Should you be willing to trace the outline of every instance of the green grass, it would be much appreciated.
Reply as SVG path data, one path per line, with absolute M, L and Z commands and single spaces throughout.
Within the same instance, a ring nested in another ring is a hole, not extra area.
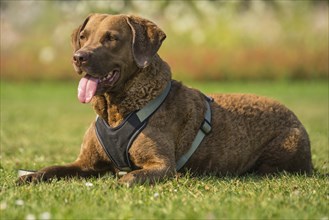
M 205 92 L 216 93 L 240 92 L 253 93 L 269 96 L 279 100 L 293 110 L 304 124 L 309 133 L 312 144 L 313 162 L 317 171 L 310 177 L 283 174 L 272 178 L 262 178 L 251 175 L 240 177 L 193 177 L 188 174 L 176 179 L 171 179 L 153 186 L 139 186 L 129 189 L 118 185 L 115 177 L 108 175 L 103 177 L 84 180 L 55 181 L 49 184 L 29 185 L 19 187 L 15 185 L 18 168 L 35 169 L 54 164 L 63 164 L 73 161 L 77 156 L 84 132 L 95 115 L 90 106 L 79 104 L 76 98 L 77 82 L 55 83 L 46 82 L 20 83 L 1 82 L 1 128 L 0 207 L 1 219 L 24 219 L 28 217 L 42 218 L 42 213 L 48 212 L 53 219 L 90 219 L 94 218 L 111 219 L 150 219 L 154 218 L 167 219 L 216 219 L 220 218 L 241 219 L 262 219 L 266 218 L 289 219 L 328 219 L 329 215 L 328 152 L 328 82 L 309 82 L 228 82 L 224 83 L 212 82 L 208 83 L 196 82 L 186 83 Z M 23 206 L 19 204 L 20 200 L 24 202 Z M 87 181 L 93 186 L 86 186 Z

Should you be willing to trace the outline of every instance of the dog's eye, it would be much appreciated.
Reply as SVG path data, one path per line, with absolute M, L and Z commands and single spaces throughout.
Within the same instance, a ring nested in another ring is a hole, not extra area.
M 81 35 L 79 36 L 80 40 L 85 40 L 87 38 L 83 35 Z
M 117 37 L 111 34 L 112 33 L 107 33 L 105 36 L 105 41 L 113 41 L 117 40 Z

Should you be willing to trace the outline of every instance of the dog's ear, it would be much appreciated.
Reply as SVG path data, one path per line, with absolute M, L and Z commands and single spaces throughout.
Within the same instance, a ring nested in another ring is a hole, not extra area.
M 132 51 L 134 59 L 138 67 L 143 68 L 147 67 L 151 63 L 152 59 L 157 52 L 166 36 L 164 32 L 154 23 L 146 19 L 135 16 L 127 16 L 126 18 L 127 22 L 131 29 L 132 33 Z
M 80 41 L 80 32 L 84 29 L 90 18 L 93 14 L 90 14 L 84 21 L 82 25 L 81 25 L 77 28 L 75 29 L 71 35 L 71 44 L 73 48 L 74 52 L 81 48 Z

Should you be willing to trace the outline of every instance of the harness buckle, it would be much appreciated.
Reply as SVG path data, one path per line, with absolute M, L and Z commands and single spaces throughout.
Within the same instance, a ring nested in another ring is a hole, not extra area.
M 119 171 L 117 175 L 120 177 L 121 177 L 127 174 L 129 172 L 125 171 Z
M 206 134 L 209 134 L 212 128 L 210 122 L 209 124 L 208 120 L 205 119 L 200 129 Z
M 131 172 L 131 169 L 128 167 L 125 167 L 121 168 L 117 174 L 120 178 L 121 177 L 127 174 L 127 173 Z
M 210 102 L 214 102 L 214 98 L 210 96 L 205 95 L 207 101 Z

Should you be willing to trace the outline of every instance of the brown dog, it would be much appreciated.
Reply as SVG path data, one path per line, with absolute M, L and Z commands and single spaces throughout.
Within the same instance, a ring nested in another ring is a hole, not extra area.
M 134 140 L 129 149 L 129 159 L 132 164 L 133 170 L 122 176 L 119 181 L 129 185 L 136 183 L 155 182 L 176 174 L 176 162 L 189 150 L 203 121 L 207 109 L 204 95 L 197 90 L 189 88 L 171 79 L 171 71 L 167 63 L 158 56 L 157 52 L 166 36 L 162 30 L 151 21 L 135 16 L 119 15 L 91 14 L 72 35 L 72 42 L 74 50 L 73 62 L 75 70 L 79 73 L 85 73 L 79 84 L 78 99 L 84 103 L 92 102 L 97 115 L 113 128 L 119 126 L 132 113 L 142 108 L 161 94 L 169 82 L 172 82 L 169 94 L 159 108 L 148 120 L 147 124 Z M 309 138 L 303 126 L 294 114 L 280 103 L 266 98 L 253 95 L 234 94 L 230 95 L 213 95 L 214 101 L 210 103 L 212 120 L 211 125 L 212 129 L 181 170 L 189 169 L 192 173 L 231 174 L 240 175 L 250 171 L 262 174 L 268 174 L 283 170 L 295 173 L 312 173 L 312 165 Z M 47 167 L 35 173 L 21 177 L 18 182 L 36 182 L 53 178 L 98 176 L 107 172 L 118 173 L 119 171 L 102 147 L 95 130 L 95 122 L 92 122 L 84 137 L 80 154 L 75 162 L 64 166 L 55 166 Z

